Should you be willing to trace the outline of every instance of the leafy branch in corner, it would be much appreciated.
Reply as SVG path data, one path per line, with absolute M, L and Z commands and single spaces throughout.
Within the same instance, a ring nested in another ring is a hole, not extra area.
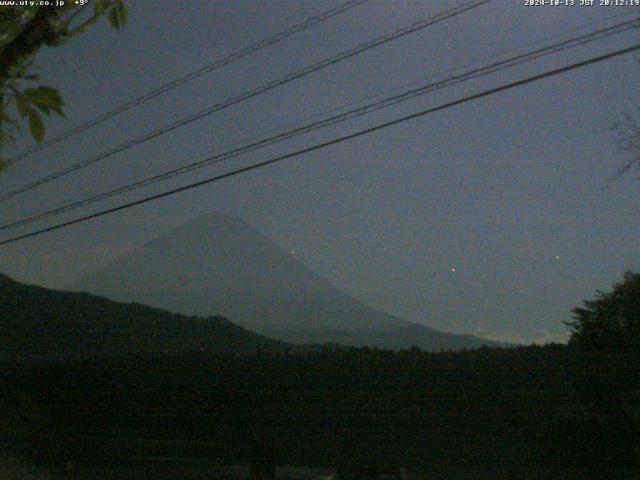
M 114 28 L 120 30 L 126 25 L 128 18 L 127 8 L 123 0 L 96 0 L 92 13 L 86 18 L 78 22 L 87 8 L 87 2 L 80 6 L 70 5 L 54 7 L 50 6 L 22 6 L 0 9 L 0 150 L 15 141 L 15 136 L 21 129 L 22 124 L 26 123 L 32 136 L 37 142 L 41 142 L 46 133 L 43 115 L 48 116 L 52 113 L 64 117 L 63 109 L 64 102 L 58 90 L 50 86 L 42 85 L 30 87 L 24 86 L 39 80 L 39 76 L 32 72 L 34 59 L 42 47 L 60 47 L 91 28 L 101 17 L 105 16 Z M 0 154 L 0 171 L 9 164 L 9 159 Z

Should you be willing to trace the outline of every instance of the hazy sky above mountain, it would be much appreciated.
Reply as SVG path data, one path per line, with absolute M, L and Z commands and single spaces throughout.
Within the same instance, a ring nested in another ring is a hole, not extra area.
M 124 252 L 196 216 L 214 210 L 241 216 L 321 275 L 354 296 L 382 310 L 447 331 L 472 333 L 493 338 L 535 340 L 566 337 L 570 309 L 620 278 L 624 269 L 637 268 L 640 255 L 640 182 L 632 176 L 610 181 L 625 158 L 617 154 L 610 128 L 638 98 L 639 69 L 632 54 L 430 115 L 363 137 L 153 203 L 0 248 L 0 271 L 21 280 L 57 288 Z M 385 92 L 390 95 L 413 81 L 417 85 L 515 53 L 634 17 L 637 7 L 563 6 L 526 7 L 523 1 L 497 1 L 375 49 L 216 114 L 1 204 L 2 223 L 124 184 L 145 175 L 269 135 L 270 131 L 311 121 L 312 116 Z M 129 3 L 131 24 L 121 33 L 103 23 L 70 45 L 42 52 L 36 63 L 43 78 L 65 95 L 67 120 L 48 121 L 48 135 L 53 135 L 341 2 L 337 1 L 247 0 L 175 2 L 142 0 Z M 175 90 L 18 164 L 0 177 L 1 193 L 227 98 L 459 3 L 450 1 L 373 1 Z M 511 81 L 639 42 L 636 31 L 421 97 L 392 108 L 118 197 L 81 211 L 87 213 L 285 153 Z M 30 232 L 35 225 L 1 235 Z M 30 144 L 26 135 L 15 150 Z M 77 211 L 55 220 L 75 218 Z

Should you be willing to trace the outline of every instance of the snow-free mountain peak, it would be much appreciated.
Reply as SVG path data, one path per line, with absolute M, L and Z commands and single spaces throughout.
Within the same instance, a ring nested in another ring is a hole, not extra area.
M 491 343 L 472 336 L 447 334 L 379 311 L 349 296 L 312 271 L 292 255 L 285 253 L 273 242 L 242 219 L 222 213 L 210 213 L 183 224 L 85 276 L 69 287 L 73 289 L 86 291 L 119 301 L 137 302 L 189 315 L 222 315 L 257 333 L 292 342 L 332 342 L 352 345 L 403 348 L 415 345 L 428 350 L 471 348 Z

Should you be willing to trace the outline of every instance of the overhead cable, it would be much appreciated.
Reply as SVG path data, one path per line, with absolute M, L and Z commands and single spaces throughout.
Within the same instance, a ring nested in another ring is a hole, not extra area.
M 640 43 L 632 46 L 552 70 L 517 81 L 506 84 L 430 108 L 350 134 L 346 135 L 261 162 L 218 175 L 158 194 L 153 195 L 115 207 L 110 208 L 28 233 L 0 241 L 0 245 L 5 245 L 97 218 L 173 195 L 257 169 L 333 145 L 382 130 L 399 124 L 462 104 L 521 86 L 584 67 L 640 50 Z

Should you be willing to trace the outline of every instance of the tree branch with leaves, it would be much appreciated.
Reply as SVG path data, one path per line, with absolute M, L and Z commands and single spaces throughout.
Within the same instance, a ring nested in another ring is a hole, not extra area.
M 43 85 L 27 87 L 28 83 L 40 80 L 34 72 L 34 58 L 43 47 L 60 47 L 89 29 L 104 15 L 115 29 L 121 29 L 126 25 L 128 18 L 127 9 L 124 0 L 97 0 L 94 4 L 93 13 L 83 20 L 79 21 L 86 10 L 87 2 L 79 6 L 70 4 L 59 6 L 18 6 L 0 8 L 0 170 L 7 166 L 10 160 L 1 154 L 1 149 L 15 142 L 15 136 L 20 130 L 25 121 L 33 138 L 39 143 L 45 137 L 45 126 L 42 115 L 48 116 L 53 113 L 62 117 L 64 104 L 61 94 L 54 87 Z

